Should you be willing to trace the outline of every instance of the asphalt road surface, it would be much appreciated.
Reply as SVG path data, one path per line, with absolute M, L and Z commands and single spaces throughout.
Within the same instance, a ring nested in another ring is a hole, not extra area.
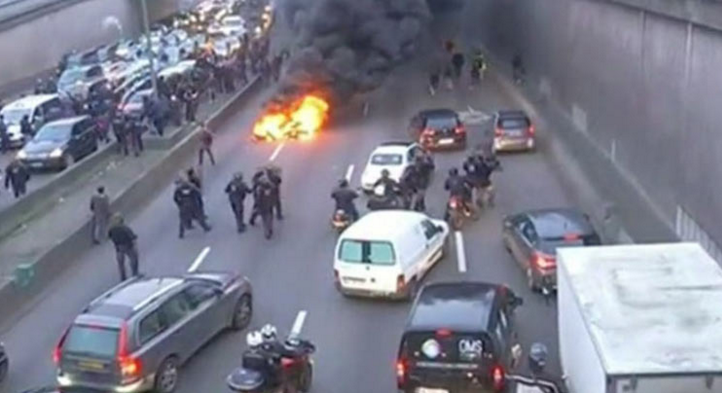
M 400 335 L 409 310 L 409 303 L 348 299 L 337 293 L 333 284 L 332 255 L 336 236 L 328 224 L 333 205 L 329 195 L 337 180 L 350 173 L 352 184 L 357 185 L 369 153 L 380 142 L 406 139 L 407 120 L 419 109 L 446 106 L 462 111 L 470 107 L 490 115 L 496 109 L 516 107 L 492 74 L 479 92 L 463 88 L 431 97 L 426 93 L 426 74 L 410 66 L 397 71 L 380 91 L 371 96 L 368 116 L 338 121 L 311 143 L 256 144 L 249 141 L 250 127 L 265 97 L 260 96 L 230 120 L 215 144 L 218 166 L 204 168 L 206 206 L 214 227 L 212 232 L 193 231 L 183 240 L 177 239 L 178 214 L 171 198 L 171 186 L 129 222 L 139 235 L 142 272 L 151 275 L 178 275 L 184 273 L 206 246 L 211 250 L 199 269 L 240 271 L 249 277 L 255 288 L 255 313 L 251 328 L 273 322 L 281 332 L 289 330 L 301 311 L 307 313 L 301 334 L 317 344 L 314 392 L 395 392 L 394 363 Z M 555 305 L 549 305 L 526 289 L 524 274 L 506 253 L 501 242 L 501 218 L 505 214 L 532 208 L 570 206 L 570 201 L 542 148 L 536 153 L 501 156 L 504 171 L 496 175 L 497 207 L 463 229 L 465 265 L 459 263 L 458 247 L 429 273 L 424 282 L 462 279 L 506 283 L 526 300 L 518 313 L 519 333 L 526 350 L 532 341 L 546 342 L 555 358 L 557 353 Z M 83 306 L 117 282 L 118 276 L 111 246 L 106 244 L 90 251 L 48 289 L 44 299 L 2 334 L 11 356 L 11 373 L 2 391 L 12 393 L 55 381 L 51 354 L 59 336 Z M 278 225 L 274 239 L 265 241 L 259 227 L 239 236 L 235 231 L 231 211 L 223 189 L 235 171 L 243 171 L 248 179 L 255 168 L 271 159 L 283 168 L 283 196 L 286 219 Z M 238 364 L 245 340 L 245 332 L 223 334 L 203 349 L 183 368 L 179 393 L 226 392 L 225 377 Z M 442 185 L 448 168 L 462 164 L 465 152 L 437 153 L 437 171 L 427 202 L 432 216 L 441 217 L 446 196 Z M 481 140 L 488 123 L 468 127 L 472 145 Z M 558 371 L 558 359 L 554 359 L 550 372 Z M 546 130 L 538 130 L 542 140 Z

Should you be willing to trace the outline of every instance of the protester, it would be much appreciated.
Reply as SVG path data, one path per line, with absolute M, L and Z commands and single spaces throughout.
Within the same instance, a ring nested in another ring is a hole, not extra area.
M 107 234 L 109 221 L 111 217 L 110 200 L 105 192 L 105 188 L 102 186 L 97 188 L 97 193 L 91 197 L 90 208 L 93 215 L 91 224 L 92 240 L 94 244 L 98 244 L 103 240 L 104 240 Z

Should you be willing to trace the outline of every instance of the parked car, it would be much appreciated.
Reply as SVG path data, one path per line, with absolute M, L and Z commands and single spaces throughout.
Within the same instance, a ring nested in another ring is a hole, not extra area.
M 144 106 L 146 98 L 150 99 L 153 94 L 152 88 L 137 91 L 129 96 L 126 101 L 122 102 L 120 105 L 120 109 L 122 113 L 129 116 L 138 117 L 142 115 L 144 111 L 145 107 Z
M 524 302 L 505 286 L 481 282 L 450 282 L 425 285 L 416 298 L 401 338 L 396 365 L 397 386 L 400 392 L 407 393 L 430 392 L 436 393 L 463 392 L 498 393 L 505 392 L 505 375 L 518 365 L 522 352 L 515 327 L 515 310 Z
M 389 142 L 382 144 L 374 150 L 371 154 L 361 177 L 361 186 L 366 192 L 371 192 L 375 183 L 381 176 L 382 170 L 388 170 L 390 173 L 390 177 L 398 182 L 408 166 L 414 163 L 415 159 L 421 152 L 421 148 L 418 144 L 411 142 Z
M 2 108 L 0 112 L 3 116 L 3 120 L 7 128 L 11 147 L 18 148 L 22 147 L 26 141 L 25 137 L 21 132 L 20 122 L 24 116 L 27 116 L 33 128 L 33 131 L 37 131 L 41 126 L 48 122 L 62 118 L 65 114 L 65 110 L 57 94 L 44 94 L 27 96 L 12 102 Z
M 108 83 L 101 65 L 91 65 L 79 67 L 70 68 L 63 72 L 58 81 L 57 86 L 59 94 L 62 96 L 78 100 L 82 100 L 86 99 L 89 91 L 92 86 L 97 83 Z
M 57 365 L 57 381 L 62 388 L 92 389 L 107 392 L 140 392 L 150 390 L 162 393 L 170 393 L 175 390 L 179 378 L 180 366 L 220 332 L 226 329 L 241 330 L 249 325 L 252 315 L 252 289 L 247 279 L 237 273 L 193 273 L 183 277 L 135 278 L 120 284 L 90 303 L 63 334 L 54 352 L 54 359 Z
M 45 124 L 38 132 L 17 154 L 17 158 L 32 169 L 47 169 L 64 170 L 75 162 L 87 156 L 98 149 L 96 126 L 96 122 L 88 116 L 79 116 L 58 120 Z
M 246 33 L 245 21 L 241 16 L 235 15 L 231 15 L 224 17 L 220 25 L 220 32 L 228 36 L 241 37 Z
M 601 244 L 601 239 L 593 227 L 588 216 L 573 209 L 559 208 L 528 211 L 513 215 L 504 218 L 502 237 L 504 245 L 507 250 L 523 269 L 526 275 L 528 284 L 531 289 L 536 291 L 545 287 L 551 289 L 556 288 L 556 254 L 559 247 L 592 246 Z
M 432 109 L 422 111 L 413 117 L 410 123 L 409 129 L 413 138 L 419 141 L 419 144 L 426 148 L 434 149 L 445 148 L 456 148 L 465 149 L 467 138 L 466 130 L 457 113 L 450 109 Z
M 494 116 L 494 149 L 499 152 L 504 151 L 533 150 L 536 145 L 536 130 L 530 119 L 525 112 L 517 110 L 505 110 L 497 112 Z
M 335 285 L 341 294 L 412 299 L 425 275 L 443 258 L 446 252 L 449 233 L 449 227 L 444 221 L 432 219 L 422 213 L 396 210 L 370 212 L 345 230 L 337 241 L 334 260 Z

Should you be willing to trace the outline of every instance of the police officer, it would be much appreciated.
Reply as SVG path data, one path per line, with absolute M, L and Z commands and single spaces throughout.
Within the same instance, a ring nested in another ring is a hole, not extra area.
M 90 205 L 90 209 L 92 213 L 92 227 L 91 231 L 92 235 L 92 240 L 94 244 L 99 244 L 105 237 L 107 233 L 107 229 L 111 215 L 110 200 L 105 192 L 105 188 L 101 186 L 97 188 L 97 193 L 91 197 Z
M 254 211 L 251 218 L 251 225 L 254 225 L 255 217 L 260 216 L 263 222 L 264 230 L 264 236 L 268 239 L 272 238 L 273 230 L 273 211 L 274 207 L 273 186 L 267 176 L 263 175 L 258 178 L 253 190 L 255 204 Z
M 20 128 L 21 134 L 25 137 L 29 139 L 32 138 L 33 134 L 33 128 L 28 115 L 24 115 L 21 120 L 20 123 Z
M 425 211 L 425 196 L 422 175 L 420 171 L 420 167 L 414 164 L 407 167 L 402 176 L 401 182 L 402 188 L 408 199 L 408 204 L 411 209 L 418 211 Z
M 269 168 L 267 171 L 267 178 L 269 182 L 271 189 L 271 197 L 272 209 L 276 214 L 276 218 L 279 220 L 283 220 L 282 208 L 281 199 L 280 188 L 282 180 L 277 170 Z
M 341 179 L 338 186 L 331 194 L 331 198 L 335 200 L 336 204 L 336 210 L 342 210 L 351 217 L 353 221 L 358 220 L 359 214 L 353 201 L 359 197 L 357 192 L 351 189 L 347 180 L 345 179 Z
M 179 216 L 180 220 L 179 227 L 179 238 L 183 239 L 186 230 L 193 221 L 197 221 L 206 233 L 212 229 L 207 223 L 202 207 L 202 197 L 199 189 L 188 182 L 182 180 L 177 182 L 176 189 L 173 198 L 179 210 Z
M 234 174 L 233 178 L 226 187 L 225 191 L 228 195 L 230 204 L 235 217 L 238 232 L 241 233 L 245 231 L 246 227 L 244 220 L 244 202 L 248 194 L 252 192 L 252 191 L 243 179 L 243 176 L 241 172 Z
M 460 79 L 462 74 L 463 68 L 465 64 L 465 59 L 463 54 L 459 52 L 456 52 L 452 57 L 452 62 L 454 69 L 454 78 L 458 80 L 459 79 Z
M 0 113 L 0 154 L 6 153 L 9 149 L 10 140 L 6 124 L 5 124 L 3 115 Z
M 26 193 L 26 185 L 30 177 L 29 169 L 19 160 L 13 160 L 6 168 L 5 189 L 12 188 L 15 198 L 19 198 Z

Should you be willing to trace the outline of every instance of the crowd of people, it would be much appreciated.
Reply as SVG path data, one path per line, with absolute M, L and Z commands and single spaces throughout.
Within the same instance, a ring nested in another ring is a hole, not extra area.
M 458 49 L 453 41 L 448 41 L 444 43 L 443 56 L 440 66 L 436 66 L 431 72 L 429 76 L 429 94 L 433 96 L 436 95 L 442 83 L 449 90 L 453 90 L 455 86 L 461 83 L 467 63 L 470 83 L 468 85 L 470 89 L 474 89 L 478 87 L 483 79 L 487 68 L 487 62 L 481 49 L 477 49 L 473 53 L 466 55 Z

